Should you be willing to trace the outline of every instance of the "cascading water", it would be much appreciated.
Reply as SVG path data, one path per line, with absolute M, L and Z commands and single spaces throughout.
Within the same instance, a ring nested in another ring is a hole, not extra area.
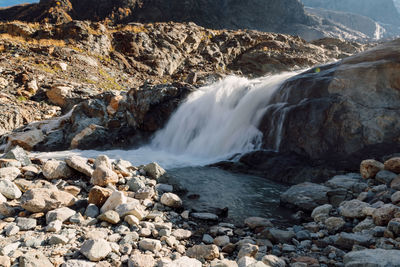
M 224 79 L 214 84 L 200 89 L 190 95 L 186 101 L 182 104 L 171 118 L 165 128 L 157 133 L 150 145 L 153 149 L 167 151 L 174 154 L 182 154 L 201 157 L 214 158 L 219 158 L 234 154 L 247 152 L 260 148 L 262 139 L 262 134 L 257 127 L 271 96 L 283 81 L 294 75 L 293 73 L 285 73 L 252 80 L 233 76 Z

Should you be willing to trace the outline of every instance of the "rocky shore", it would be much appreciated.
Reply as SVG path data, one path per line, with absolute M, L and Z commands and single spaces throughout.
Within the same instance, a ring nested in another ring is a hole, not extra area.
M 0 159 L 0 171 L 1 215 L 0 266 L 135 266 L 139 267 L 166 266 L 170 267 L 187 266 L 239 267 L 286 266 L 300 267 L 307 266 L 395 266 L 400 260 L 399 240 L 400 226 L 400 193 L 400 157 L 390 157 L 383 163 L 373 160 L 361 161 L 360 174 L 352 173 L 334 177 L 324 184 L 303 183 L 293 186 L 281 195 L 281 204 L 295 208 L 292 226 L 273 225 L 271 218 L 255 217 L 247 218 L 241 225 L 234 225 L 215 214 L 192 212 L 175 192 L 173 186 L 160 182 L 161 178 L 167 176 L 166 171 L 155 162 L 139 167 L 121 159 L 113 161 L 101 154 L 95 159 L 72 156 L 62 160 L 31 158 L 21 147 L 15 147 Z

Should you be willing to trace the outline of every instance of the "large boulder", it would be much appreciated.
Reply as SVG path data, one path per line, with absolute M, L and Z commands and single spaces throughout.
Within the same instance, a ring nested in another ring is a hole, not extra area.
M 335 63 L 311 69 L 286 81 L 277 91 L 270 101 L 270 107 L 264 115 L 259 127 L 264 134 L 263 147 L 283 151 L 292 151 L 316 159 L 337 159 L 336 165 L 341 164 L 355 168 L 361 160 L 370 155 L 382 156 L 399 151 L 400 145 L 400 125 L 397 121 L 400 114 L 400 97 L 398 73 L 400 69 L 400 39 L 398 39 Z
M 328 203 L 328 198 L 327 194 L 331 189 L 323 185 L 306 182 L 306 183 L 299 184 L 291 187 L 285 192 L 281 196 L 280 200 L 283 205 L 300 209 L 311 211 L 318 206 Z

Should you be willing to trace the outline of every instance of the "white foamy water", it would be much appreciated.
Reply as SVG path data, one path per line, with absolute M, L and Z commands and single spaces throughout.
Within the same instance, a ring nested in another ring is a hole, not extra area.
M 209 86 L 205 86 L 190 94 L 186 100 L 171 117 L 165 128 L 157 132 L 149 145 L 134 150 L 82 151 L 77 150 L 51 153 L 41 153 L 39 157 L 57 157 L 62 158 L 73 154 L 77 154 L 87 157 L 95 157 L 100 154 L 105 154 L 114 159 L 122 158 L 130 161 L 135 165 L 145 164 L 154 161 L 167 168 L 204 165 L 225 159 L 235 154 L 241 154 L 260 148 L 263 136 L 257 127 L 262 116 L 267 108 L 271 96 L 284 81 L 299 72 L 291 72 L 255 79 L 249 79 L 233 76 L 228 77 Z

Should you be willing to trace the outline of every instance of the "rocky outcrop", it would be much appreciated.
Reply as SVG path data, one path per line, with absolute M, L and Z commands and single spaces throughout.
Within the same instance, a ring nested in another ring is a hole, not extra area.
M 400 147 L 400 125 L 396 122 L 400 112 L 400 87 L 397 72 L 400 67 L 400 54 L 398 48 L 400 40 L 396 40 L 368 51 L 329 65 L 314 68 L 285 82 L 277 92 L 270 103 L 270 107 L 265 114 L 260 126 L 264 134 L 264 147 L 281 151 L 293 151 L 299 154 L 305 155 L 313 159 L 335 159 L 339 162 L 345 160 L 350 163 L 355 159 L 368 154 L 376 156 L 393 153 Z

